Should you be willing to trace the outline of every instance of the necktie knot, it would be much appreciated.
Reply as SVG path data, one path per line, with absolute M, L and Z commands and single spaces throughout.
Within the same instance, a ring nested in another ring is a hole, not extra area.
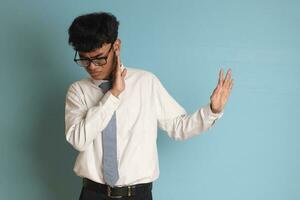
M 111 89 L 112 85 L 112 82 L 110 81 L 106 81 L 108 82 L 104 82 L 99 85 L 99 89 L 100 87 L 104 94 L 105 93 L 110 89 Z

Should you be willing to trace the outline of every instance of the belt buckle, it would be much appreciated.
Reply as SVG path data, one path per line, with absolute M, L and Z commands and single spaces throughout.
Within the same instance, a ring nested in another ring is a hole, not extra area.
M 110 185 L 107 185 L 107 196 L 111 198 L 122 198 L 122 196 L 112 196 L 111 193 L 111 189 Z

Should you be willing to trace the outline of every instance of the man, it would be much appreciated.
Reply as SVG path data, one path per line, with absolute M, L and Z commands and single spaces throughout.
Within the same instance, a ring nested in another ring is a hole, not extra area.
M 167 132 L 168 136 L 176 140 L 185 140 L 209 129 L 217 119 L 222 116 L 225 104 L 229 96 L 233 83 L 229 69 L 224 80 L 223 70 L 220 70 L 218 84 L 210 98 L 211 102 L 190 115 L 174 100 L 153 73 L 139 69 L 126 67 L 120 62 L 121 41 L 118 37 L 118 29 L 119 23 L 114 15 L 107 13 L 92 13 L 77 17 L 69 28 L 69 43 L 75 50 L 74 61 L 87 71 L 90 76 L 75 82 L 69 88 L 66 96 L 65 113 L 65 129 L 66 139 L 79 153 L 73 171 L 84 180 L 79 200 L 124 199 L 145 200 L 152 199 L 152 184 L 159 176 L 159 171 L 156 141 L 157 137 L 157 127 Z

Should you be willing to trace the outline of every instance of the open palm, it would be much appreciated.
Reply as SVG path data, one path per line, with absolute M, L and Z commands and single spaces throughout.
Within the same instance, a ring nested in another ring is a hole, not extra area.
M 233 87 L 233 79 L 231 79 L 231 69 L 230 69 L 227 71 L 225 79 L 224 78 L 224 74 L 223 69 L 220 69 L 219 74 L 219 78 L 218 83 L 211 96 L 210 97 L 211 102 L 210 104 L 211 108 L 214 113 L 219 113 L 223 110 L 228 99 L 230 95 L 232 87 Z

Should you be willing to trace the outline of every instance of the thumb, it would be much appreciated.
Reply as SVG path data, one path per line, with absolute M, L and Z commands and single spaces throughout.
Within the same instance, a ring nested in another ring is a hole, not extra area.
M 127 69 L 125 67 L 121 74 L 122 78 L 124 78 L 125 77 L 127 73 Z

